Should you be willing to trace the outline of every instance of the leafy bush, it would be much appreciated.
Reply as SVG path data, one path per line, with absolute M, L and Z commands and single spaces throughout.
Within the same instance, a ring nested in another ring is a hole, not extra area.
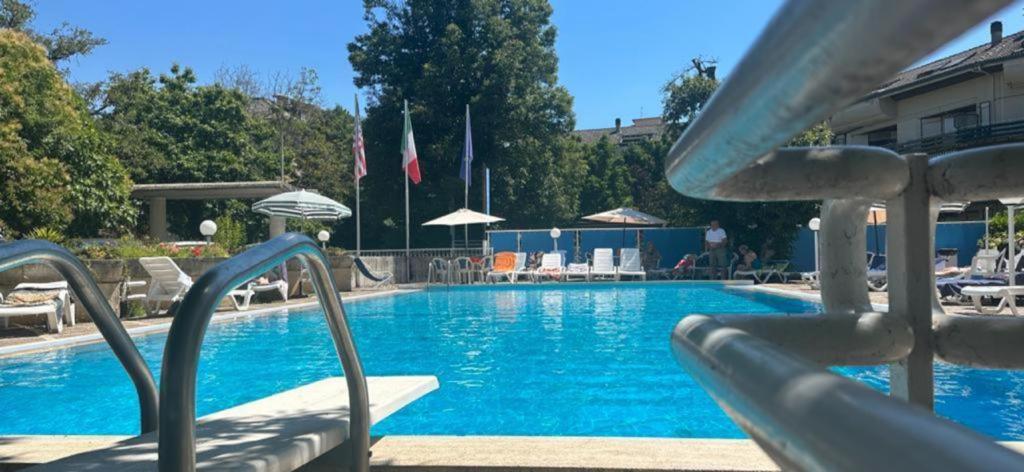
M 213 237 L 213 242 L 222 247 L 228 251 L 233 251 L 244 245 L 246 240 L 246 229 L 244 225 L 227 215 L 223 215 L 215 219 L 217 230 Z
M 31 231 L 27 236 L 29 239 L 44 240 L 49 241 L 55 244 L 62 245 L 66 244 L 66 238 L 64 234 L 57 230 L 50 228 L 38 228 Z
M 990 237 L 990 247 L 1000 247 L 1007 244 L 1008 216 L 1007 211 L 1003 211 L 991 217 L 989 221 Z M 1017 241 L 1024 239 L 1024 211 L 1019 210 L 1015 212 L 1015 230 Z M 978 239 L 978 247 L 984 247 L 985 243 L 984 236 Z
M 155 243 L 143 241 L 132 238 L 122 238 L 115 243 L 84 246 L 77 250 L 77 255 L 86 259 L 122 259 L 131 260 L 143 257 L 155 257 L 162 256 L 174 258 L 217 258 L 230 256 L 228 250 L 222 246 L 217 244 L 202 246 L 183 247 L 172 243 Z

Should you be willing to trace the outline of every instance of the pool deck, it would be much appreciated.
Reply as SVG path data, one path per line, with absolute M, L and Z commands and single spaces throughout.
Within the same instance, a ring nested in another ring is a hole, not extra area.
M 35 327 L 12 324 L 12 329 L 0 330 L 0 358 L 15 355 L 61 348 L 76 345 L 103 342 L 102 337 L 92 322 L 78 322 L 75 327 L 67 326 L 62 333 L 47 333 L 40 331 Z M 218 311 L 212 319 L 215 323 L 285 312 L 291 310 L 303 310 L 320 306 L 315 296 L 281 302 L 262 304 L 247 310 L 233 311 Z M 157 316 L 153 317 L 121 320 L 130 335 L 137 336 L 166 332 L 170 327 L 173 316 Z M 413 292 L 419 289 L 409 287 L 397 287 L 392 289 L 382 290 L 360 290 L 352 292 L 341 292 L 342 301 L 351 301 Z
M 808 283 L 791 282 L 787 284 L 775 283 L 764 284 L 747 287 L 750 289 L 783 296 L 789 296 L 819 303 L 821 302 L 820 290 L 812 288 Z M 974 315 L 978 314 L 972 305 L 960 305 L 943 302 L 942 306 L 947 313 L 951 314 Z M 878 292 L 868 291 L 871 302 L 876 306 L 876 309 L 885 309 L 888 304 L 888 292 Z M 1000 316 L 1012 316 L 1008 310 L 1004 310 Z

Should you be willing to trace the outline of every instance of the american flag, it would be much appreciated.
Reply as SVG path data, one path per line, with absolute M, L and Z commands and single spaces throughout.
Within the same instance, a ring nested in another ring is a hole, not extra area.
M 353 141 L 354 163 L 354 172 L 356 183 L 367 174 L 366 158 L 359 111 L 358 98 L 356 98 L 355 107 L 355 120 Z

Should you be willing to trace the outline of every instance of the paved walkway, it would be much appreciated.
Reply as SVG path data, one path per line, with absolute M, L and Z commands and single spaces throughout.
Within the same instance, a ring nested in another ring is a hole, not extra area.
M 0 348 L 43 341 L 59 340 L 94 334 L 98 332 L 95 325 L 90 321 L 79 321 L 74 327 L 66 326 L 61 333 L 48 333 L 43 317 L 22 317 L 11 320 L 8 330 L 0 329 Z M 287 302 L 280 301 L 268 303 L 254 304 L 247 310 L 240 312 L 274 309 L 286 309 L 310 304 L 317 301 L 315 296 L 308 296 L 304 298 L 292 299 Z M 143 327 L 167 324 L 173 320 L 172 316 L 162 315 L 153 317 L 126 319 L 121 320 L 126 329 L 130 330 Z M 389 291 L 389 289 L 372 290 L 367 288 L 351 292 L 342 292 L 342 298 L 344 299 Z M 226 313 L 235 311 L 228 309 L 221 309 L 217 313 Z
M 763 284 L 762 286 L 777 289 L 820 296 L 820 290 L 811 288 L 810 284 L 794 282 L 786 284 L 776 283 Z M 978 314 L 975 310 L 972 305 L 956 305 L 943 302 L 943 308 L 950 314 Z M 872 292 L 868 294 L 872 303 L 888 305 L 888 292 Z M 1009 310 L 1004 310 L 1002 314 L 1010 317 Z

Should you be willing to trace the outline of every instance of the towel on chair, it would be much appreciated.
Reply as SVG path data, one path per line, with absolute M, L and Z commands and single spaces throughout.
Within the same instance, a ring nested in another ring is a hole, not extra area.
M 38 305 L 59 302 L 61 298 L 61 290 L 41 290 L 20 289 L 10 292 L 4 300 L 5 304 L 11 306 L 23 306 Z

